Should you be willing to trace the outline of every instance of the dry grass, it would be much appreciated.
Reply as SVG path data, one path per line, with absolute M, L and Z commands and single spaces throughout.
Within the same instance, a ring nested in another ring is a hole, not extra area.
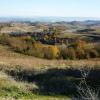
M 51 60 L 41 59 L 30 56 L 19 54 L 12 51 L 7 47 L 5 46 L 0 45 L 0 64 L 3 65 L 15 66 L 17 65 L 24 66 L 24 67 L 29 69 L 30 68 L 37 69 L 41 69 L 56 68 L 60 68 L 73 67 L 77 67 L 83 65 L 88 65 L 92 67 L 92 66 L 96 65 L 100 65 L 100 61 L 99 57 L 98 59 L 82 60 Z
M 4 46 L 0 45 L 0 66 L 4 64 L 3 69 L 2 71 L 7 68 L 9 70 L 14 70 L 12 69 L 16 70 L 15 68 L 18 64 L 21 67 L 25 68 L 27 70 L 35 69 L 36 70 L 46 70 L 52 68 L 50 69 L 56 68 L 60 68 L 58 69 L 62 68 L 79 67 L 82 65 L 88 65 L 92 67 L 92 66 L 96 65 L 100 65 L 100 59 L 81 60 L 51 60 L 41 59 L 30 56 L 25 55 L 17 53 L 16 53 L 12 51 L 6 46 Z M 21 95 L 19 96 L 23 97 L 26 96 L 28 98 L 33 97 L 38 100 L 70 100 L 70 98 L 62 97 L 55 97 L 43 96 L 34 94 L 29 91 L 31 89 L 38 89 L 38 87 L 33 81 L 32 85 L 31 83 L 23 82 L 24 81 L 20 82 L 15 80 L 10 76 L 9 76 L 6 74 L 2 72 L 1 71 L 0 74 L 0 87 L 1 85 L 0 90 L 1 94 L 0 95 L 4 96 L 4 98 L 6 94 L 8 97 L 6 98 L 8 98 L 10 94 L 10 97 L 16 97 L 14 96 L 18 97 L 20 93 Z M 8 90 L 12 91 L 10 93 L 8 92 L 6 90 Z M 6 89 L 5 92 L 2 88 Z M 24 92 L 23 96 L 21 93 L 23 93 Z M 3 93 L 2 95 L 2 90 L 3 92 Z M 1 70 L 1 66 L 0 68 Z M 23 98 L 22 100 L 24 100 Z M 0 99 L 1 100 L 1 97 Z
M 34 27 L 26 24 L 15 23 L 17 24 L 12 25 L 11 27 L 7 26 L 6 26 L 3 28 L 2 28 L 0 32 L 2 33 L 6 33 L 17 32 L 32 32 Z

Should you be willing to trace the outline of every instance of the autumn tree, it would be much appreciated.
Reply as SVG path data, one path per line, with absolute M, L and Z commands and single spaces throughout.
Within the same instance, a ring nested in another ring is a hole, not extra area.
M 44 57 L 48 59 L 54 59 L 59 57 L 60 52 L 57 46 L 47 46 L 49 47 L 45 47 L 44 50 Z

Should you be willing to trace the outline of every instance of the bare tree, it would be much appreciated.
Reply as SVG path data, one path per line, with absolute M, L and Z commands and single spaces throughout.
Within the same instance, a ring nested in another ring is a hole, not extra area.
M 73 98 L 73 100 L 100 100 L 99 95 L 99 89 L 96 90 L 91 88 L 87 83 L 86 80 L 91 71 L 91 69 L 89 66 L 88 68 L 83 66 L 84 67 L 82 67 L 78 70 L 81 72 L 81 76 L 82 76 L 81 80 L 78 86 L 76 86 L 78 91 L 78 97 L 77 98 Z

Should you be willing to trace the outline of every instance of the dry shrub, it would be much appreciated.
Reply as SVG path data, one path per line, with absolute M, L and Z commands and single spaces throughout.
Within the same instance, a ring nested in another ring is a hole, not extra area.
M 66 59 L 76 59 L 76 56 L 74 48 L 70 47 L 71 48 L 67 48 L 61 49 L 60 56 L 61 58 Z
M 8 34 L 2 34 L 0 37 L 0 43 L 4 45 L 9 45 L 10 41 L 10 38 Z
M 50 59 L 54 59 L 59 58 L 60 51 L 59 50 L 57 46 L 47 46 L 49 47 L 44 47 L 43 51 L 44 49 L 44 58 Z
M 60 59 L 58 58 L 62 59 L 60 58 L 67 59 L 86 59 L 100 57 L 100 47 L 98 46 L 96 46 L 92 47 L 92 48 L 87 45 L 85 41 L 82 41 L 80 40 L 74 43 L 70 43 L 70 44 L 67 48 L 67 46 L 63 48 L 62 46 L 60 49 L 55 45 L 45 45 L 40 43 L 40 42 L 33 40 L 30 36 L 14 37 L 10 36 L 6 34 L 4 34 L 0 36 L 0 42 L 1 44 L 10 46 L 14 51 L 29 55 L 42 58 L 51 59 Z
M 20 52 L 25 53 L 28 48 L 28 46 L 26 42 L 25 41 L 18 38 L 12 38 L 10 41 L 10 45 L 12 48 L 13 49 L 16 51 Z

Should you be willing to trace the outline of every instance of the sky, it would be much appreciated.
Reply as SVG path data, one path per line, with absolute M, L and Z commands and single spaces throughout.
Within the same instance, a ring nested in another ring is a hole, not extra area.
M 0 0 L 0 17 L 9 16 L 17 16 L 24 17 L 22 16 L 26 17 L 41 16 L 52 16 L 69 17 L 98 17 L 99 19 L 100 15 L 100 0 Z

